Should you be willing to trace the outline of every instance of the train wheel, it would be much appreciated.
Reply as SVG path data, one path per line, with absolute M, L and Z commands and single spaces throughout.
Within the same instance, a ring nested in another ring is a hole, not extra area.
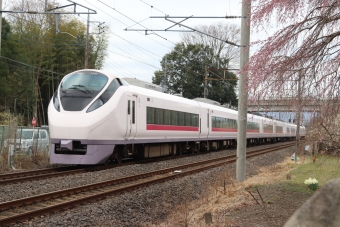
M 121 163 L 124 156 L 124 147 L 122 146 L 116 146 L 114 150 L 113 156 L 115 160 L 118 164 L 122 164 Z
M 134 148 L 134 158 L 136 159 L 140 159 L 138 160 L 144 159 L 145 148 L 144 144 L 136 144 Z
M 196 143 L 196 149 L 197 153 L 200 153 L 201 147 L 200 146 L 201 144 L 200 143 Z
M 205 142 L 201 142 L 200 147 L 200 151 L 203 152 L 207 152 L 207 146 Z
M 118 164 L 121 164 L 122 162 L 122 155 L 118 154 L 116 160 Z

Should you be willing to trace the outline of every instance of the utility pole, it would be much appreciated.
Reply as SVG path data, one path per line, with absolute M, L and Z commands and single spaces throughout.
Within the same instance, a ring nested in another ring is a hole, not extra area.
M 299 155 L 300 139 L 300 129 L 301 111 L 301 71 L 299 74 L 298 82 L 297 80 L 298 86 L 298 95 L 297 93 L 298 99 L 298 108 L 297 117 L 296 124 L 297 122 L 296 139 L 296 150 L 295 157 L 296 157 Z M 297 158 L 296 158 L 295 159 L 295 163 L 297 160 Z
M 1 44 L 2 30 L 2 0 L 0 0 L 0 57 L 1 55 Z
M 204 88 L 204 98 L 207 98 L 208 92 L 207 84 L 208 78 L 207 79 L 208 75 L 208 69 L 206 65 L 205 70 L 205 79 L 204 83 L 205 81 Z
M 88 53 L 89 37 L 89 28 L 90 18 L 90 14 L 88 14 L 87 21 L 87 26 L 86 41 L 85 56 L 85 64 L 84 68 L 87 69 L 88 67 Z
M 239 75 L 239 89 L 238 112 L 238 122 L 237 145 L 237 150 L 236 173 L 236 181 L 240 182 L 245 180 L 246 172 L 246 150 L 247 118 L 247 107 L 248 95 L 246 89 L 247 82 L 248 72 L 244 71 Z M 240 65 L 241 71 L 249 60 L 249 55 L 250 33 L 250 21 L 251 5 L 251 1 L 247 0 L 242 0 L 241 38 L 240 59 Z
M 167 84 L 166 86 L 167 74 L 167 56 L 165 56 L 164 72 L 163 78 L 161 82 L 161 85 L 163 89 L 163 92 L 166 93 L 168 89 Z

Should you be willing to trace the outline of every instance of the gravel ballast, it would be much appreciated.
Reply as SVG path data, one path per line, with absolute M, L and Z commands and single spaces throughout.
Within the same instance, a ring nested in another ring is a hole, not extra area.
M 205 171 L 197 174 L 139 189 L 118 195 L 112 196 L 99 201 L 86 204 L 66 211 L 40 217 L 13 226 L 149 226 L 166 221 L 170 213 L 179 206 L 205 196 L 209 187 L 217 182 L 219 178 L 227 172 L 232 178 L 236 175 L 235 164 L 228 164 L 227 166 L 223 166 Z M 88 184 L 126 176 L 180 165 L 219 157 L 236 152 L 236 150 L 229 150 L 225 151 L 213 152 L 198 156 L 194 156 L 155 163 L 129 165 L 102 171 L 85 173 L 42 180 L 2 186 L 0 190 L 0 202 L 12 200 L 35 195 Z M 282 161 L 293 153 L 292 147 L 281 150 L 257 157 L 251 158 L 247 160 L 247 177 L 256 175 L 260 167 L 272 165 Z M 248 151 L 264 147 L 247 148 Z

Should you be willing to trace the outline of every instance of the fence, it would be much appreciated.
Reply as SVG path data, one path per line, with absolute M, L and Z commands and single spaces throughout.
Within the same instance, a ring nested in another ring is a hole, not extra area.
M 48 127 L 24 127 L 20 126 L 14 127 L 12 126 L 0 125 L 0 153 L 8 152 L 9 146 L 14 144 L 14 152 L 24 152 L 30 155 L 33 153 L 38 151 L 49 152 L 50 143 Z

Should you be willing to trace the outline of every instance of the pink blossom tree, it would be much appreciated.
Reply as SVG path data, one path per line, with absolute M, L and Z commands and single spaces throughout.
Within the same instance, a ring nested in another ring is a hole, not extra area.
M 301 111 L 303 106 L 310 106 L 315 109 L 315 117 L 309 128 L 309 136 L 314 140 L 326 142 L 334 147 L 340 147 L 339 143 L 340 129 L 339 120 L 340 94 L 339 70 L 340 62 L 340 1 L 336 0 L 252 0 L 251 26 L 254 32 L 263 32 L 263 28 L 275 21 L 279 30 L 265 40 L 252 43 L 260 46 L 257 52 L 250 58 L 248 66 L 249 73 L 248 84 L 249 98 L 252 102 L 271 98 L 283 100 L 297 112 Z

